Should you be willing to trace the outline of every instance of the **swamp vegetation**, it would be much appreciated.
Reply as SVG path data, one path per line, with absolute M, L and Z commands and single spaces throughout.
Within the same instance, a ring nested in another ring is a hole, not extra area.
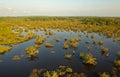
M 19 64 L 23 63 L 26 67 L 23 67 L 24 65 L 15 65 L 15 69 L 16 68 L 20 69 L 19 66 L 26 69 L 27 70 L 25 74 L 21 74 L 22 71 L 16 72 L 19 74 L 12 75 L 9 73 L 11 77 L 15 76 L 18 77 L 22 76 L 23 77 L 77 77 L 120 77 L 120 18 L 118 17 L 0 17 L 0 67 L 4 67 L 6 70 L 5 66 L 7 63 L 16 64 L 13 62 L 18 62 Z M 2 76 L 6 76 L 2 70 L 1 68 L 0 72 L 3 73 Z M 14 68 L 14 66 L 11 66 L 11 68 Z M 28 71 L 26 68 L 30 69 Z M 108 71 L 103 71 L 105 70 L 110 70 Z M 7 58 L 11 57 L 11 59 Z M 1 64 L 3 63 L 4 65 Z M 107 66 L 108 63 L 108 68 Z

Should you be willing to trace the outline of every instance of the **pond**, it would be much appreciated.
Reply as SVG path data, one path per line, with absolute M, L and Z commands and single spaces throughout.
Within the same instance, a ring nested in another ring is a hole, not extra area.
M 86 76 L 89 77 L 96 77 L 96 74 L 100 72 L 107 72 L 111 74 L 112 69 L 114 66 L 114 60 L 118 59 L 116 54 L 119 50 L 120 52 L 120 43 L 116 42 L 114 42 L 112 38 L 107 38 L 106 36 L 95 33 L 90 33 L 78 31 L 78 32 L 71 31 L 67 32 L 68 31 L 62 31 L 54 30 L 54 35 L 50 35 L 46 38 L 44 42 L 41 46 L 42 47 L 38 48 L 39 52 L 36 57 L 28 58 L 26 52 L 25 54 L 25 50 L 27 47 L 34 46 L 35 43 L 34 42 L 36 38 L 34 38 L 28 41 L 15 45 L 13 45 L 13 47 L 9 52 L 2 55 L 0 55 L 0 59 L 4 61 L 0 63 L 0 77 L 29 77 L 30 74 L 33 69 L 36 68 L 41 69 L 39 68 L 44 68 L 48 70 L 54 70 L 58 68 L 58 66 L 62 65 L 71 67 L 73 70 L 73 72 L 77 72 L 79 73 L 83 72 L 88 75 Z M 96 58 L 97 64 L 95 65 L 88 65 L 83 63 L 83 59 L 80 58 L 80 52 L 89 53 L 90 53 Z M 65 41 L 65 38 L 81 38 L 81 41 L 79 41 L 78 46 L 75 48 L 70 47 L 67 49 L 62 48 Z M 95 39 L 99 40 L 103 40 L 104 42 L 103 46 L 109 49 L 108 51 L 109 55 L 110 56 L 105 56 L 105 55 L 101 53 L 101 45 L 97 44 L 93 44 L 93 40 Z M 23 57 L 18 61 L 16 61 L 12 60 L 13 56 L 16 56 L 14 55 L 19 55 Z M 45 33 L 44 31 L 40 31 L 36 32 L 34 30 L 33 32 L 44 37 Z M 53 47 L 46 47 L 44 43 L 49 42 L 53 44 L 55 46 Z M 73 54 L 72 58 L 69 60 L 64 57 L 67 54 Z M 61 40 L 58 42 L 56 42 L 55 37 L 57 37 Z M 94 38 L 91 38 L 91 35 L 94 35 Z M 54 54 L 50 52 L 54 50 Z M 89 40 L 89 43 L 86 43 L 87 40 Z M 120 77 L 120 72 L 118 72 L 118 73 Z M 25 36 L 25 34 L 27 33 L 23 32 Z M 75 51 L 74 55 L 73 52 L 73 51 Z M 89 49 L 87 48 L 88 46 L 89 48 Z

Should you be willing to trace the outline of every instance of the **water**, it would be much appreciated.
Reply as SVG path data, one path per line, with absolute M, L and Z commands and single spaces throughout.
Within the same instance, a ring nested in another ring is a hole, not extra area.
M 69 66 L 74 69 L 72 70 L 75 72 L 81 73 L 82 72 L 86 73 L 88 77 L 96 77 L 96 73 L 101 72 L 107 72 L 111 73 L 112 68 L 114 65 L 114 61 L 117 57 L 116 54 L 120 49 L 120 44 L 116 42 L 113 42 L 112 38 L 106 38 L 105 36 L 99 35 L 95 33 L 94 32 L 95 38 L 95 39 L 102 40 L 100 39 L 104 40 L 104 46 L 110 49 L 109 50 L 110 55 L 109 57 L 105 57 L 105 56 L 101 54 L 100 47 L 99 45 L 94 45 L 92 40 L 94 40 L 89 36 L 94 33 L 89 33 L 87 38 L 85 34 L 86 33 L 81 32 L 76 32 L 70 31 L 71 32 L 62 31 L 64 32 L 59 32 L 55 30 L 54 29 L 55 34 L 48 37 L 44 43 L 41 45 L 42 47 L 38 49 L 39 51 L 39 53 L 36 58 L 31 59 L 27 58 L 27 56 L 25 53 L 25 48 L 30 46 L 34 46 L 34 42 L 35 38 L 23 43 L 21 43 L 17 45 L 13 45 L 13 47 L 11 51 L 3 55 L 0 55 L 0 59 L 4 61 L 1 63 L 0 64 L 0 77 L 29 77 L 30 73 L 31 73 L 32 69 L 37 68 L 44 68 L 49 70 L 53 70 L 57 69 L 59 65 L 64 65 Z M 65 54 L 70 53 L 72 53 L 73 49 L 71 48 L 70 48 L 66 50 L 62 48 L 64 43 L 64 38 L 69 38 L 72 37 L 76 37 L 82 38 L 82 41 L 80 41 L 78 46 L 75 50 L 76 52 L 73 56 L 71 60 L 68 60 L 64 58 Z M 83 64 L 83 60 L 81 58 L 80 60 L 79 53 L 82 52 L 88 53 L 88 52 L 92 53 L 93 55 L 97 60 L 97 65 L 93 66 Z M 24 57 L 22 57 L 20 61 L 16 61 L 12 60 L 13 56 L 15 56 L 16 55 L 24 55 Z M 53 48 L 46 48 L 45 46 L 45 42 L 48 42 L 48 41 L 52 41 L 50 42 L 55 45 Z M 35 32 L 40 35 L 45 35 L 45 33 L 44 31 Z M 60 39 L 59 43 L 58 41 L 57 43 L 54 39 L 55 37 L 59 37 Z M 84 46 L 90 46 L 91 48 L 89 52 L 86 47 Z M 86 44 L 85 42 L 86 40 L 90 40 L 90 44 Z M 51 50 L 52 52 L 53 50 L 57 52 L 55 54 L 51 54 Z M 78 35 L 81 33 L 81 37 Z

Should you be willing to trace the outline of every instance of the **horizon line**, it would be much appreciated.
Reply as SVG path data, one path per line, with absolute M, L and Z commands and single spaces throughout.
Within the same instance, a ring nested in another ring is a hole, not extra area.
M 47 15 L 49 16 L 45 15 L 22 15 L 20 16 L 0 16 L 1 17 L 118 17 L 119 19 L 120 16 L 73 16 L 75 15 L 71 16 L 63 16 L 55 15 L 57 16 Z

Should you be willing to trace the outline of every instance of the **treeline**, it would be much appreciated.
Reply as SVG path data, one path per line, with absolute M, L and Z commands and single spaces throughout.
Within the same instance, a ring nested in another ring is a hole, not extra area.
M 45 16 L 41 17 L 43 16 L 39 17 L 40 16 L 36 17 L 38 16 L 34 17 L 30 16 L 32 17 L 0 17 L 0 22 L 6 21 L 9 22 L 13 21 L 11 22 L 15 21 L 14 22 L 24 21 L 28 22 L 26 21 L 67 21 L 72 22 L 76 21 L 82 23 L 80 24 L 91 25 L 99 25 L 97 26 L 106 25 L 119 25 L 120 27 L 120 18 L 118 17 L 53 17 Z

